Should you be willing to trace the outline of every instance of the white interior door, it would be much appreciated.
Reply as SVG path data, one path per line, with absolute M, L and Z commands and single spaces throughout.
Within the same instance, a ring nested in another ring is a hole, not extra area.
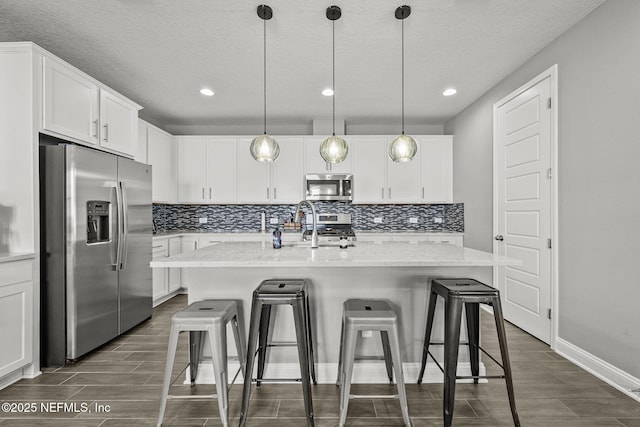
M 548 344 L 551 337 L 551 315 L 552 255 L 550 246 L 552 234 L 551 187 L 551 138 L 552 134 L 551 107 L 551 76 L 540 80 L 536 80 L 494 106 L 494 141 L 496 153 L 495 172 L 495 229 L 494 252 L 522 260 L 522 266 L 496 267 L 496 283 L 501 293 L 504 313 L 507 320 Z

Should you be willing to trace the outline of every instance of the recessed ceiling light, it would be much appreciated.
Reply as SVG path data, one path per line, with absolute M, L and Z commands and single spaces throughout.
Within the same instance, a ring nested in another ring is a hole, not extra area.
M 445 90 L 444 90 L 442 94 L 445 96 L 451 96 L 456 94 L 457 92 L 458 91 L 454 88 L 449 88 Z
M 322 91 L 322 95 L 327 96 L 332 96 L 334 95 L 334 91 L 332 89 L 328 88 Z
M 213 90 L 212 90 L 208 88 L 204 88 L 200 90 L 200 92 L 201 94 L 207 96 L 213 96 L 214 94 Z

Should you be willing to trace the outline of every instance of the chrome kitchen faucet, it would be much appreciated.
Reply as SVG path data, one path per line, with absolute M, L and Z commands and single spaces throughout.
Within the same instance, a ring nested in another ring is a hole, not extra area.
M 316 211 L 314 206 L 309 200 L 303 200 L 298 203 L 296 210 L 294 223 L 300 221 L 300 216 L 301 206 L 306 203 L 311 209 L 312 213 L 313 222 L 312 223 L 312 231 L 311 248 L 318 248 L 318 239 L 317 224 Z

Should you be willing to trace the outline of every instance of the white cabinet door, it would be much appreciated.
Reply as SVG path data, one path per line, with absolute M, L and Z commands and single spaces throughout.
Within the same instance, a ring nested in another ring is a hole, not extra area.
M 280 146 L 280 154 L 278 159 L 271 166 L 271 202 L 281 204 L 290 204 L 297 203 L 303 199 L 303 181 L 304 177 L 303 166 L 303 158 L 304 146 L 301 138 L 286 138 L 282 137 L 277 140 Z
M 168 268 L 168 291 L 169 293 L 173 292 L 177 290 L 181 287 L 181 268 Z M 176 255 L 181 253 L 181 237 L 168 238 L 168 255 L 171 256 Z
M 221 243 L 228 240 L 226 237 L 219 235 L 206 235 L 198 238 L 198 248 L 203 248 Z
M 143 163 L 148 164 L 147 140 L 148 136 L 148 127 L 147 123 L 139 119 L 138 122 L 138 140 L 136 153 L 133 160 Z
M 0 378 L 27 365 L 33 361 L 33 273 L 32 261 L 21 261 L 9 262 L 0 264 L 0 326 L 0 343 Z
M 181 239 L 181 253 L 183 253 L 197 250 L 198 248 L 198 237 L 192 236 L 183 236 Z
M 349 151 L 346 159 L 342 162 L 334 164 L 326 163 L 322 157 L 321 157 L 319 149 L 322 142 L 329 135 L 321 137 L 308 137 L 304 139 L 305 151 L 305 173 L 351 173 L 352 165 L 352 157 L 353 153 L 351 149 L 351 140 L 348 135 L 344 137 L 349 147 Z
M 177 198 L 176 154 L 175 143 L 171 135 L 161 131 L 153 127 L 149 127 L 148 132 L 148 152 L 149 164 L 153 165 L 152 172 L 152 198 L 154 202 L 169 203 L 175 202 Z
M 132 105 L 127 101 L 116 95 L 102 89 L 100 92 L 100 118 L 101 132 L 100 145 L 103 147 L 131 157 L 135 156 L 137 149 L 137 138 L 138 134 L 137 129 L 138 111 L 136 107 Z
M 152 268 L 152 277 L 153 299 L 154 302 L 167 295 L 169 291 L 168 278 L 168 268 Z M 152 258 L 157 259 L 166 258 L 168 255 L 168 241 L 165 239 L 153 241 L 153 249 Z
M 253 203 L 264 204 L 271 202 L 270 165 L 268 162 L 257 162 L 251 155 L 249 150 L 251 139 L 241 138 L 238 143 L 238 202 L 243 203 Z
M 353 153 L 352 163 L 353 169 L 353 203 L 388 203 L 388 198 L 386 184 L 386 168 L 387 158 L 386 154 L 387 138 L 379 137 L 360 137 L 352 139 L 351 145 L 351 149 Z
M 43 108 L 43 128 L 50 131 L 79 140 L 88 144 L 97 145 L 99 138 L 99 90 L 96 84 L 72 68 L 46 56 L 43 60 L 44 67 Z
M 238 153 L 237 148 L 237 138 L 229 137 L 218 138 L 214 137 L 207 145 L 206 162 L 207 188 L 208 203 L 235 203 L 237 200 L 237 170 L 238 166 L 237 157 Z
M 207 138 L 178 138 L 177 142 L 178 162 L 178 201 L 185 203 L 201 203 L 209 200 L 209 188 L 206 188 L 206 182 Z
M 387 160 L 387 203 L 415 203 L 419 201 L 420 193 L 420 162 L 418 157 L 408 162 L 395 162 L 391 160 L 385 152 L 385 156 Z
M 420 170 L 421 178 L 420 201 L 427 203 L 453 203 L 452 177 L 453 173 L 452 158 L 452 137 L 445 135 L 443 136 L 436 136 L 420 137 L 419 142 L 421 172 Z

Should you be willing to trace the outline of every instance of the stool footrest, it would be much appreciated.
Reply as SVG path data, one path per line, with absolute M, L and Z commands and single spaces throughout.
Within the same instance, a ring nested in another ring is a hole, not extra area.
M 167 395 L 167 399 L 169 400 L 178 399 L 214 399 L 218 398 L 218 394 L 211 394 L 207 395 Z
M 356 395 L 350 394 L 348 399 L 399 399 L 399 395 L 397 394 L 391 395 L 385 394 L 387 395 Z
M 384 356 L 357 356 L 353 359 L 356 360 L 385 360 Z
M 503 375 L 479 375 L 475 376 L 471 375 L 472 376 L 457 376 L 454 378 L 459 379 L 503 379 L 506 377 Z
M 261 382 L 259 383 L 266 382 L 292 382 L 292 381 L 296 382 L 300 382 L 303 380 L 300 378 L 288 378 L 290 379 L 284 378 L 270 378 L 272 379 L 266 378 L 262 378 L 260 379 L 254 378 L 253 377 L 252 382 Z

